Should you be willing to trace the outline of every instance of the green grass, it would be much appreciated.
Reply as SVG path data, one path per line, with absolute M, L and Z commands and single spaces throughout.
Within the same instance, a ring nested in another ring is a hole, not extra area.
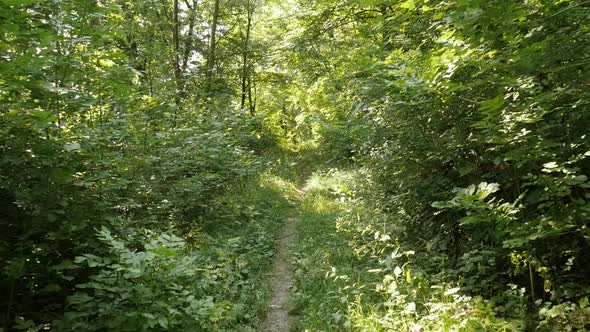
M 441 283 L 428 276 L 420 266 L 424 263 L 399 238 L 403 226 L 362 200 L 367 181 L 367 175 L 358 170 L 345 171 L 334 169 L 314 172 L 303 184 L 300 175 L 302 171 L 309 171 L 308 156 L 287 155 L 280 157 L 282 162 L 271 167 L 258 178 L 229 191 L 217 203 L 218 217 L 204 229 L 205 239 L 199 242 L 199 253 L 206 271 L 203 282 L 208 285 L 208 291 L 219 304 L 227 303 L 227 309 L 221 311 L 219 324 L 215 325 L 217 330 L 238 331 L 255 331 L 266 312 L 270 295 L 270 270 L 277 236 L 287 215 L 298 214 L 297 238 L 291 250 L 295 284 L 291 292 L 293 307 L 291 314 L 295 316 L 293 331 L 518 331 L 522 325 L 497 318 L 490 303 L 480 298 L 467 296 L 451 281 Z
M 505 321 L 496 317 L 490 303 L 480 298 L 466 296 L 451 282 L 441 284 L 430 280 L 420 267 L 421 261 L 414 261 L 415 253 L 402 247 L 399 237 L 402 226 L 365 202 L 361 200 L 367 177 L 362 171 L 331 170 L 313 175 L 307 181 L 305 198 L 299 205 L 300 220 L 298 226 L 298 238 L 293 250 L 296 285 L 292 292 L 294 307 L 293 312 L 298 318 L 292 330 L 297 331 L 496 331 L 522 331 L 521 322 Z
M 332 178 L 315 175 L 308 180 L 307 192 L 303 201 L 300 206 L 300 220 L 298 226 L 298 239 L 293 251 L 296 285 L 293 291 L 293 299 L 295 306 L 293 313 L 299 317 L 297 323 L 293 328 L 297 331 L 338 331 L 351 326 L 348 311 L 349 304 L 357 295 L 362 293 L 365 279 L 359 266 L 364 264 L 348 245 L 349 239 L 346 234 L 338 232 L 336 221 L 344 206 L 341 202 L 342 184 Z
M 270 282 L 272 259 L 276 253 L 276 240 L 286 217 L 294 207 L 293 203 L 296 189 L 294 184 L 275 175 L 269 171 L 245 183 L 237 184 L 218 200 L 210 220 L 197 232 L 193 241 L 203 272 L 203 279 L 196 282 L 203 284 L 204 292 L 213 297 L 214 303 L 225 307 L 219 316 L 211 319 L 218 319 L 219 323 L 212 325 L 217 331 L 255 331 L 260 322 L 264 318 L 271 293 Z

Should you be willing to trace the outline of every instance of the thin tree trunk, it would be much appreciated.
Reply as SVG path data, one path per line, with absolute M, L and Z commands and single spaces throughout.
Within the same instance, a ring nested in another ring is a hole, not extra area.
M 249 78 L 248 87 L 249 91 L 249 95 L 250 111 L 251 115 L 254 115 L 256 109 L 257 101 L 257 93 L 256 80 L 252 80 L 252 75 L 250 75 Z
M 215 59 L 216 37 L 217 27 L 219 14 L 220 0 L 214 0 L 214 4 L 210 34 L 210 42 L 207 63 L 207 70 L 206 77 L 212 77 L 215 66 Z
M 249 47 L 250 35 L 251 31 L 252 19 L 254 8 L 253 8 L 251 0 L 248 0 L 247 7 L 247 22 L 246 33 L 244 43 L 243 55 L 243 60 L 241 92 L 241 109 L 244 109 L 246 100 L 247 92 L 247 84 L 249 73 L 248 59 Z M 251 107 L 251 100 L 250 105 Z
M 174 56 L 174 73 L 177 85 L 177 97 L 176 95 L 177 106 L 179 103 L 179 99 L 181 91 L 181 84 L 182 74 L 180 64 L 180 58 L 179 35 L 179 5 L 178 0 L 174 0 L 173 17 L 173 34 Z
M 188 62 L 193 45 L 194 31 L 195 23 L 196 19 L 197 5 L 197 1 L 193 1 L 193 5 L 191 8 L 189 1 L 185 0 L 184 2 L 187 7 L 191 11 L 189 19 L 189 26 L 186 39 L 184 46 L 184 52 L 182 62 L 182 73 L 185 75 L 188 67 Z
M 174 63 L 174 74 L 176 86 L 175 103 L 177 107 L 174 109 L 173 127 L 176 127 L 176 125 L 178 114 L 178 110 L 181 105 L 181 96 L 183 92 L 182 75 L 180 64 L 180 60 L 179 37 L 179 5 L 178 0 L 174 0 L 173 5 L 173 26 L 172 33 L 173 31 Z
M 251 115 L 253 116 L 255 113 L 255 100 L 253 103 L 252 90 L 252 79 L 251 75 L 248 75 L 248 92 L 249 110 Z

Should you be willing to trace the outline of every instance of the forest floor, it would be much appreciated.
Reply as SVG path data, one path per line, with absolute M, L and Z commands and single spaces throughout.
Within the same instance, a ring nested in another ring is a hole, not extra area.
M 277 220 L 284 220 L 275 242 L 276 249 L 269 286 L 270 299 L 264 319 L 258 330 L 277 332 L 300 331 L 424 331 L 525 331 L 523 322 L 495 316 L 486 302 L 479 298 L 462 295 L 454 283 L 427 283 L 428 278 L 433 278 L 419 264 L 426 261 L 398 240 L 399 227 L 387 219 L 380 210 L 373 207 L 361 195 L 366 186 L 368 176 L 364 169 L 350 168 L 321 168 L 311 171 L 294 167 L 291 175 L 284 171 L 267 177 L 266 186 L 280 194 L 290 203 L 288 207 L 276 213 Z M 419 315 L 416 308 L 418 301 L 433 314 Z
M 277 332 L 290 331 L 294 317 L 290 314 L 293 310 L 293 306 L 290 302 L 290 292 L 295 283 L 293 272 L 291 266 L 291 259 L 290 250 L 297 239 L 297 225 L 300 220 L 299 211 L 296 207 L 288 213 L 276 244 L 277 252 L 273 264 L 271 282 L 272 295 L 266 316 L 259 329 L 265 332 Z M 307 183 L 300 189 L 296 189 L 296 204 L 302 202 L 309 187 Z M 308 173 L 303 176 L 307 177 Z
M 291 318 L 289 313 L 291 309 L 289 301 L 289 292 L 294 283 L 293 273 L 290 267 L 289 260 L 289 248 L 296 236 L 296 229 L 297 217 L 289 216 L 286 220 L 277 243 L 277 254 L 274 260 L 272 272 L 271 286 L 273 291 L 266 317 L 261 326 L 261 331 L 270 332 L 289 331 L 291 324 Z

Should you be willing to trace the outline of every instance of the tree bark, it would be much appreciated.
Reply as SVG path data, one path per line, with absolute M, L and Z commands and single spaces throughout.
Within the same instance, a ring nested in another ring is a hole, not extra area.
M 210 31 L 210 39 L 208 56 L 207 61 L 207 70 L 206 77 L 212 77 L 215 65 L 215 56 L 216 40 L 216 36 L 219 14 L 220 0 L 215 0 L 214 3 L 211 26 Z
M 248 78 L 248 92 L 249 106 L 250 114 L 253 116 L 255 113 L 256 106 L 256 102 L 255 98 L 253 101 L 253 87 L 252 89 L 253 84 L 252 79 L 252 75 L 249 75 Z M 256 93 L 255 88 L 254 89 L 254 93 Z
M 182 92 L 182 84 L 181 82 L 182 78 L 182 74 L 180 60 L 179 34 L 179 5 L 178 0 L 174 0 L 173 17 L 173 35 L 174 57 L 174 75 L 176 80 L 177 88 L 176 101 L 178 106 L 180 99 L 180 95 Z
M 241 109 L 244 109 L 245 107 L 247 92 L 247 85 L 249 74 L 249 68 L 248 61 L 250 36 L 252 23 L 252 18 L 254 9 L 252 4 L 252 0 L 248 0 L 247 5 L 247 22 L 245 38 L 244 42 L 244 46 L 242 54 L 243 60 L 242 67 L 241 98 Z M 251 108 L 251 97 L 250 99 L 250 110 Z
M 182 62 L 182 73 L 185 75 L 188 67 L 188 62 L 193 45 L 194 31 L 197 9 L 197 1 L 194 1 L 192 7 L 190 6 L 189 1 L 185 0 L 184 3 L 190 10 L 189 22 L 189 26 L 184 46 L 184 50 Z

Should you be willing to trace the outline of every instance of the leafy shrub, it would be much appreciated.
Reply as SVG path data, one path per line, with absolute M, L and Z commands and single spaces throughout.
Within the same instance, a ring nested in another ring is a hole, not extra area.
M 214 303 L 211 297 L 201 297 L 198 267 L 193 253 L 189 251 L 184 241 L 178 237 L 164 233 L 133 239 L 145 243 L 143 250 L 132 250 L 128 242 L 115 236 L 104 227 L 98 234 L 98 238 L 108 247 L 108 255 L 102 256 L 87 254 L 76 257 L 74 262 L 77 268 L 92 271 L 88 281 L 78 285 L 76 293 L 69 297 L 67 311 L 63 320 L 57 324 L 61 330 L 74 331 L 99 331 L 104 330 L 131 331 L 158 331 L 164 329 L 193 330 L 199 328 L 211 328 L 220 317 L 227 314 L 225 306 Z
M 538 330 L 543 331 L 584 331 L 590 329 L 590 308 L 588 305 L 588 298 L 585 297 L 580 300 L 578 304 L 569 302 L 553 305 L 550 303 L 544 303 L 542 308 L 539 313 L 541 321 L 537 327 Z

